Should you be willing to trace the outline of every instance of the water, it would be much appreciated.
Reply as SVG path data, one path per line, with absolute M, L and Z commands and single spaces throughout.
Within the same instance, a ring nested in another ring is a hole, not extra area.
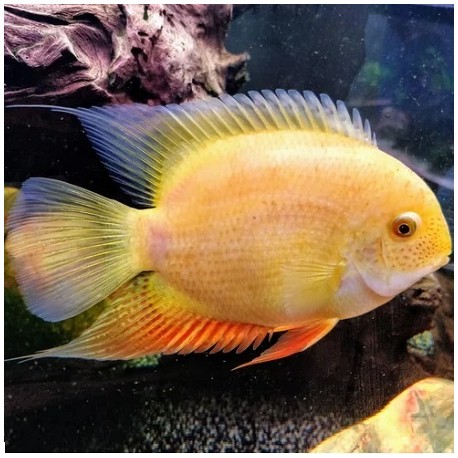
M 118 363 L 52 359 L 22 364 L 10 363 L 5 366 L 5 439 L 8 452 L 197 451 L 277 451 L 297 452 L 309 450 L 334 432 L 378 411 L 386 402 L 414 382 L 430 375 L 453 378 L 452 339 L 453 310 L 451 270 L 439 277 L 442 293 L 435 282 L 409 292 L 371 313 L 340 323 L 326 339 L 300 355 L 245 370 L 230 372 L 233 367 L 252 358 L 269 345 L 243 354 L 172 356 L 162 357 L 157 366 L 143 362 L 132 368 Z M 449 223 L 453 223 L 453 9 L 433 6 L 237 5 L 226 43 L 229 52 L 249 52 L 248 70 L 250 78 L 241 91 L 282 88 L 312 89 L 346 101 L 348 107 L 357 107 L 371 122 L 381 148 L 400 158 L 424 177 L 438 195 Z M 18 185 L 30 176 L 44 176 L 62 179 L 127 203 L 129 199 L 112 182 L 90 146 L 77 121 L 69 116 L 28 109 L 5 112 L 5 183 Z M 75 322 L 63 329 L 34 318 L 22 308 L 8 276 L 6 296 L 5 355 L 10 357 L 29 353 L 62 342 L 79 332 L 83 323 Z M 408 352 L 406 341 L 432 327 L 439 352 Z

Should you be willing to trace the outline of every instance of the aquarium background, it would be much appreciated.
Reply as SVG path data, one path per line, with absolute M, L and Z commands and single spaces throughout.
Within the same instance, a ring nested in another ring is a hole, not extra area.
M 444 357 L 453 347 L 442 349 L 440 362 L 435 359 L 429 341 L 411 340 L 429 329 L 432 311 L 419 300 L 418 308 L 405 307 L 405 296 L 364 316 L 340 323 L 330 335 L 302 354 L 233 373 L 230 369 L 250 358 L 251 353 L 237 354 L 173 356 L 147 359 L 127 364 L 48 359 L 24 364 L 5 364 L 5 439 L 7 452 L 103 452 L 107 451 L 204 452 L 235 451 L 258 452 L 305 452 L 338 430 L 373 414 L 410 384 L 430 375 L 453 378 L 453 359 Z M 370 120 L 381 148 L 401 159 L 424 177 L 439 196 L 449 223 L 453 225 L 453 8 L 445 6 L 236 5 L 226 44 L 229 52 L 249 52 L 248 79 L 241 91 L 268 89 L 309 89 L 344 101 Z M 129 204 L 129 200 L 110 179 L 94 153 L 78 122 L 70 116 L 31 109 L 5 111 L 5 184 L 16 186 L 32 175 L 59 178 Z M 30 315 L 23 307 L 5 263 L 5 357 L 23 355 L 68 340 L 90 322 L 90 314 L 62 325 L 52 325 Z M 453 271 L 448 269 L 438 282 L 445 298 L 443 324 L 453 331 L 452 285 Z M 417 354 L 408 349 L 416 345 Z

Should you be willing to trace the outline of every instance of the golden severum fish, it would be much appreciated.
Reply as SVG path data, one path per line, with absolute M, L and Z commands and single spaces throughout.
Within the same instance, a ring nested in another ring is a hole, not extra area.
M 112 176 L 142 209 L 135 209 L 70 184 L 51 179 L 33 178 L 26 181 L 9 218 L 7 246 L 28 310 L 48 321 L 58 321 L 77 315 L 111 294 L 110 305 L 82 335 L 66 345 L 46 350 L 30 357 L 69 357 L 99 359 L 127 359 L 155 353 L 218 352 L 257 346 L 267 335 L 286 330 L 276 343 L 247 365 L 273 360 L 305 350 L 328 333 L 340 320 L 358 316 L 380 306 L 430 272 L 446 264 L 452 247 L 449 231 L 435 195 L 413 171 L 378 149 L 367 122 L 363 124 L 356 109 L 351 118 L 342 101 L 335 104 L 324 94 L 319 99 L 311 92 L 275 90 L 160 107 L 137 105 L 82 109 L 51 107 L 55 110 L 77 115 Z

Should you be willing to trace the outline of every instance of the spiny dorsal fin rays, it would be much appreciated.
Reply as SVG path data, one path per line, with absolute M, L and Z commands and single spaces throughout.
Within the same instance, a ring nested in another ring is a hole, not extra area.
M 348 131 L 346 127 L 341 122 L 335 105 L 330 98 L 326 94 L 322 94 L 321 97 L 322 106 L 324 110 L 326 119 L 328 122 L 331 129 L 340 134 L 344 135 L 348 135 Z M 348 127 L 350 130 L 353 126 L 349 123 Z
M 344 129 L 343 134 L 349 136 L 356 136 L 357 134 L 354 129 L 354 127 L 350 115 L 343 102 L 339 100 L 336 103 L 338 121 L 343 128 Z
M 294 123 L 291 117 L 287 111 L 287 107 L 282 104 L 276 94 L 270 91 L 265 90 L 261 92 L 265 98 L 270 106 L 272 107 L 272 111 L 280 122 L 278 126 L 279 130 L 286 130 L 298 128 L 294 124 Z
M 267 121 L 261 110 L 258 109 L 252 99 L 247 96 L 243 94 L 238 94 L 233 97 L 237 102 L 239 106 L 241 111 L 246 118 L 250 123 L 252 131 L 265 131 L 273 129 Z M 230 95 L 226 98 L 229 99 Z
M 224 95 L 213 99 L 154 107 L 139 104 L 88 108 L 47 107 L 57 111 L 73 114 L 79 118 L 95 148 L 112 176 L 138 204 L 147 207 L 157 205 L 160 198 L 160 190 L 170 171 L 188 155 L 198 154 L 201 146 L 232 136 L 280 130 L 309 130 L 335 133 L 374 145 L 376 144 L 367 121 L 363 124 L 358 111 L 354 109 L 352 119 L 343 102 L 333 103 L 328 96 L 321 94 L 319 99 L 310 91 L 300 92 L 293 90 L 279 90 L 274 91 L 250 92 L 246 95 L 240 94 L 234 96 Z
M 322 104 L 313 92 L 309 91 L 304 91 L 303 95 L 307 105 L 310 109 L 312 118 L 317 121 L 318 129 L 313 130 L 320 130 L 326 132 L 330 132 L 329 124 L 329 120 L 326 115 L 326 113 L 323 108 Z
M 257 116 L 263 120 L 267 130 L 273 130 L 281 128 L 276 122 L 275 115 L 273 109 L 269 104 L 265 98 L 258 92 L 254 91 L 250 91 L 248 94 L 252 101 L 256 111 Z
M 306 129 L 307 127 L 302 120 L 302 118 L 294 100 L 291 97 L 292 90 L 289 95 L 285 90 L 277 90 L 276 93 L 279 99 L 286 109 L 290 111 L 290 117 L 294 124 L 294 125 L 299 127 L 299 129 Z

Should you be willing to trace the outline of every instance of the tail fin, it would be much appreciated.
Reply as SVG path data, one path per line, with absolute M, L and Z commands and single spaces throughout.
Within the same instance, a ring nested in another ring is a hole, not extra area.
M 76 186 L 52 179 L 32 178 L 25 182 L 8 219 L 8 235 L 6 245 L 25 303 L 31 312 L 48 321 L 60 321 L 74 316 L 86 310 L 107 296 L 141 271 L 134 243 L 138 210 L 132 209 L 118 202 L 105 198 Z

